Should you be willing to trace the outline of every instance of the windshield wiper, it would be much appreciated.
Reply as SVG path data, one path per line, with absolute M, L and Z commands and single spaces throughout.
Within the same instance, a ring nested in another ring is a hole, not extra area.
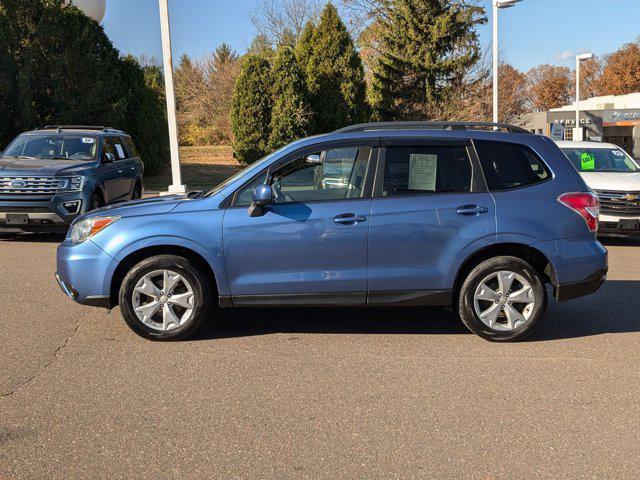
M 35 160 L 38 159 L 38 158 L 30 156 L 21 155 L 17 157 L 13 157 L 15 158 L 22 159 L 31 159 Z

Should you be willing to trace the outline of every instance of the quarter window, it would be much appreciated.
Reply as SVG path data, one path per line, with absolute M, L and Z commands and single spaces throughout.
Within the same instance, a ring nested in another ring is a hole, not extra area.
M 370 163 L 371 147 L 353 147 L 327 150 L 305 155 L 298 158 L 280 167 L 272 173 L 271 180 L 275 203 L 285 203 L 319 201 L 361 198 L 364 194 L 365 185 Z M 245 206 L 251 204 L 253 191 L 257 185 L 264 183 L 265 177 L 261 175 L 236 195 L 235 206 Z
M 482 141 L 475 141 L 475 146 L 482 166 L 489 190 L 503 190 L 533 185 L 544 181 L 550 178 L 549 170 L 538 156 L 526 146 L 504 142 Z
M 399 146 L 387 148 L 383 192 L 383 196 L 387 196 L 411 194 L 448 193 L 469 192 L 471 188 L 472 169 L 466 148 L 461 146 Z

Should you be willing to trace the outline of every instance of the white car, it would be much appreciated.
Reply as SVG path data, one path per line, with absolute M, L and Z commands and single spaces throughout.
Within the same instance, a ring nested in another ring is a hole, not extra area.
M 591 189 L 596 193 L 600 200 L 600 216 L 599 233 L 635 236 L 640 236 L 640 164 L 619 147 L 613 144 L 596 142 L 576 142 L 558 141 L 558 145 L 569 159 Z

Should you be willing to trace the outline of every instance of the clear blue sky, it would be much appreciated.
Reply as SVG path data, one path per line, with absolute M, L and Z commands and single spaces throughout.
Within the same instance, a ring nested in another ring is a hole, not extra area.
M 597 54 L 608 53 L 640 36 L 640 0 L 525 0 L 516 7 L 500 11 L 500 48 L 503 56 L 518 69 L 525 70 L 543 63 L 550 63 L 573 66 L 575 52 L 591 51 Z M 247 16 L 258 0 L 169 0 L 174 56 L 186 53 L 194 57 L 199 57 L 209 52 L 225 41 L 241 54 L 245 51 L 255 33 Z M 105 30 L 116 46 L 124 53 L 145 54 L 161 58 L 158 4 L 157 0 L 107 0 L 107 13 L 104 23 Z M 491 39 L 491 22 L 480 29 L 483 47 L 489 47 Z M 483 0 L 490 18 L 490 0 Z

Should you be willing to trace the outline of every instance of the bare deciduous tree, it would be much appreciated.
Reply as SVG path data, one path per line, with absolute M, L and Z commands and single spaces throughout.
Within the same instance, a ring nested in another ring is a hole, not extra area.
M 285 45 L 293 47 L 306 23 L 314 20 L 319 16 L 323 3 L 319 0 L 259 0 L 257 6 L 250 11 L 248 16 L 258 34 L 264 36 L 270 44 L 274 46 Z
M 229 143 L 231 139 L 231 128 L 229 114 L 231 107 L 233 90 L 239 70 L 238 57 L 225 43 L 200 61 L 194 62 L 184 55 L 175 73 L 178 114 L 178 121 L 180 129 L 180 139 L 182 144 L 208 144 Z

